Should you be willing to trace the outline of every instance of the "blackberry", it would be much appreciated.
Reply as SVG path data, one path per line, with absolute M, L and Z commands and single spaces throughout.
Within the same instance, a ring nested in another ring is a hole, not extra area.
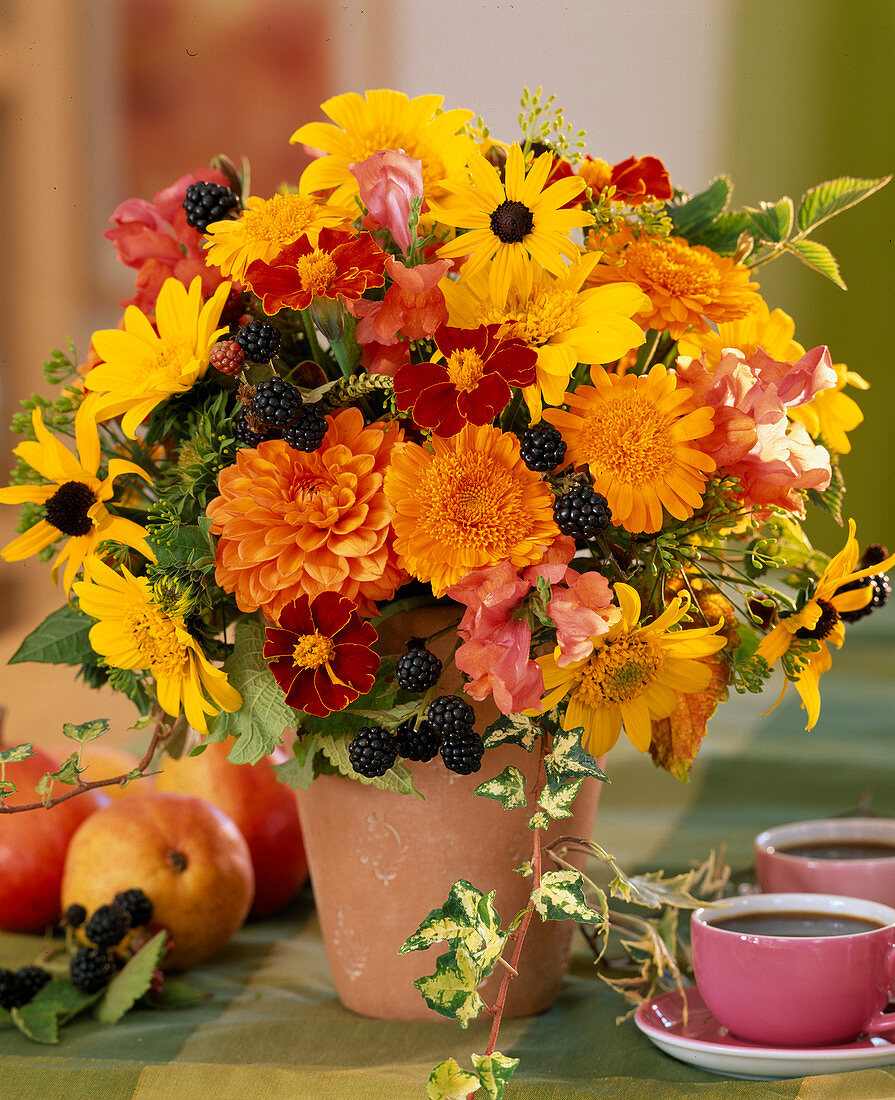
M 245 358 L 245 352 L 235 340 L 222 340 L 215 344 L 210 354 L 210 364 L 223 373 L 229 376 L 234 377 L 242 371 Z
M 430 704 L 427 714 L 428 722 L 435 731 L 443 737 L 447 737 L 450 733 L 458 733 L 471 730 L 474 724 L 475 716 L 472 706 L 456 695 L 439 696 Z
M 70 978 L 76 989 L 85 994 L 91 994 L 99 992 L 110 982 L 115 973 L 115 967 L 112 960 L 105 950 L 93 948 L 80 947 L 70 961 Z
M 589 485 L 582 484 L 575 486 L 556 500 L 553 507 L 554 520 L 562 533 L 574 538 L 589 539 L 595 538 L 611 524 L 611 513 L 606 498 L 597 492 Z
M 397 726 L 396 735 L 399 755 L 403 758 L 414 761 L 425 762 L 431 760 L 438 752 L 441 742 L 441 738 L 434 730 L 428 721 L 422 720 L 417 727 L 415 719 L 409 719 Z
M 255 320 L 237 330 L 235 338 L 237 342 L 243 350 L 247 359 L 256 363 L 268 362 L 276 355 L 280 345 L 280 333 L 275 327 L 265 322 Z
M 67 927 L 74 929 L 81 926 L 86 918 L 87 912 L 84 906 L 77 904 L 72 904 L 67 908 L 63 918 L 63 924 Z
M 131 927 L 131 917 L 129 912 L 119 905 L 113 904 L 100 906 L 92 915 L 84 927 L 84 935 L 97 947 L 109 948 L 118 945 Z
M 153 903 L 145 893 L 140 888 L 134 888 L 115 895 L 113 902 L 129 913 L 132 927 L 138 927 L 149 924 L 152 919 L 154 911 Z
M 328 424 L 323 414 L 316 405 L 305 404 L 301 407 L 297 419 L 283 430 L 283 438 L 291 447 L 302 452 L 313 452 L 319 448 L 328 430 Z
M 567 446 L 558 429 L 551 425 L 542 421 L 524 430 L 520 437 L 520 456 L 527 467 L 536 472 L 549 472 L 561 465 L 565 457 Z
M 19 969 L 16 973 L 19 982 L 21 994 L 20 1006 L 29 1003 L 36 995 L 51 979 L 51 974 L 43 968 L 38 966 L 26 966 Z
M 8 968 L 0 968 L 0 1008 L 8 1010 L 17 1007 L 23 1003 L 21 999 L 22 995 L 21 984 L 17 974 Z
M 239 198 L 228 186 L 201 181 L 188 186 L 182 205 L 186 212 L 187 222 L 201 233 L 205 233 L 208 225 L 227 217 L 239 204 Z
M 871 543 L 866 546 L 861 556 L 860 563 L 860 568 L 865 568 L 879 564 L 890 555 L 885 545 L 877 543 Z
M 257 447 L 260 443 L 268 440 L 282 438 L 282 432 L 276 428 L 259 425 L 261 431 L 255 431 L 249 424 L 246 415 L 243 411 L 234 420 L 232 426 L 233 435 L 237 442 L 242 443 L 250 447 Z
M 870 585 L 873 591 L 869 602 L 863 607 L 857 610 L 840 612 L 840 618 L 846 622 L 853 624 L 886 604 L 891 594 L 891 587 L 888 578 L 885 574 L 876 574 L 869 577 L 854 580 L 837 588 L 836 594 Z
M 395 737 L 382 727 L 364 727 L 359 730 L 349 745 L 349 758 L 351 765 L 358 774 L 368 778 L 381 776 L 394 764 L 397 757 L 398 747 Z
M 408 651 L 399 658 L 396 664 L 396 677 L 399 687 L 412 692 L 423 692 L 436 685 L 442 672 L 442 661 L 433 653 L 426 648 L 420 639 L 412 639 L 408 644 Z
M 276 377 L 257 384 L 252 400 L 251 412 L 262 426 L 275 428 L 281 431 L 287 426 L 292 424 L 301 416 L 303 405 L 301 394 L 294 386 L 280 378 Z
M 484 746 L 481 736 L 470 727 L 457 731 L 452 731 L 444 736 L 440 749 L 441 759 L 448 770 L 464 775 L 479 771 L 484 750 Z

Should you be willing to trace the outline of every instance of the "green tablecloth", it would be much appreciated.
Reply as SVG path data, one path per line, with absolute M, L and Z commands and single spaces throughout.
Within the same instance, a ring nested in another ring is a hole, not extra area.
M 191 972 L 190 981 L 214 995 L 197 1007 L 176 1011 L 135 1010 L 113 1027 L 100 1027 L 88 1018 L 65 1027 L 58 1047 L 33 1045 L 11 1027 L 0 1031 L 0 1100 L 337 1100 L 421 1100 L 431 1065 L 451 1055 L 468 1062 L 468 1053 L 485 1049 L 487 1024 L 475 1024 L 465 1033 L 449 1021 L 420 1024 L 389 1023 L 360 1018 L 343 1009 L 333 993 L 309 890 L 278 919 L 246 927 L 214 961 Z M 613 751 L 607 769 L 612 780 L 598 812 L 596 839 L 630 869 L 682 869 L 723 842 L 734 869 L 749 868 L 754 833 L 777 823 L 846 812 L 869 794 L 873 811 L 895 815 L 895 643 L 883 613 L 856 627 L 822 684 L 823 711 L 819 727 L 807 734 L 794 692 L 769 718 L 759 716 L 776 694 L 731 700 L 716 717 L 690 784 L 680 785 L 625 746 Z M 571 1100 L 606 1097 L 645 1100 L 796 1098 L 803 1100 L 895 1098 L 895 1068 L 776 1082 L 741 1081 L 700 1071 L 661 1054 L 630 1022 L 617 1027 L 614 1020 L 625 1009 L 618 997 L 593 978 L 587 947 L 581 939 L 557 1005 L 539 1018 L 506 1022 L 501 1033 L 501 1051 L 522 1059 L 506 1100 Z M 22 965 L 34 944 L 12 936 L 0 936 L 0 965 Z

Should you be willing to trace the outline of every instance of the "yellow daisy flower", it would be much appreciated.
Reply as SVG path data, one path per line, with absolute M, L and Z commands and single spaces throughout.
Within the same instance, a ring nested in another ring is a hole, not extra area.
M 232 712 L 242 707 L 242 696 L 229 684 L 226 674 L 212 665 L 180 619 L 164 613 L 153 600 L 150 584 L 146 579 L 136 577 L 123 566 L 118 574 L 99 559 L 94 558 L 85 563 L 85 578 L 72 586 L 82 611 L 98 621 L 89 630 L 90 645 L 112 667 L 138 672 L 147 670 L 155 680 L 158 703 L 165 712 L 175 718 L 183 712 L 189 725 L 201 733 L 208 733 L 206 715 L 217 715 L 221 710 Z
M 543 673 L 546 692 L 539 709 L 546 712 L 568 696 L 562 727 L 567 730 L 583 727 L 582 746 L 596 758 L 607 752 L 615 745 L 622 727 L 638 751 L 646 752 L 652 739 L 651 721 L 669 717 L 677 703 L 676 692 L 689 693 L 705 690 L 711 679 L 711 668 L 700 660 L 723 649 L 727 639 L 719 633 L 723 619 L 713 626 L 671 630 L 687 613 L 691 604 L 687 593 L 674 598 L 659 617 L 649 624 L 640 624 L 641 600 L 634 588 L 620 582 L 614 586 L 622 617 L 606 634 L 593 639 L 594 651 L 587 659 L 563 667 L 559 665 L 560 649 L 537 659 Z
M 818 720 L 820 711 L 819 677 L 833 664 L 828 642 L 840 649 L 845 639 L 845 628 L 840 616 L 844 612 L 860 610 L 870 602 L 873 592 L 869 585 L 841 590 L 852 582 L 885 572 L 895 566 L 895 553 L 877 564 L 858 570 L 860 552 L 855 535 L 856 523 L 849 519 L 846 545 L 828 564 L 819 578 L 814 593 L 801 610 L 782 619 L 761 641 L 755 653 L 772 664 L 787 653 L 797 637 L 821 641 L 821 649 L 811 655 L 794 683 L 808 717 L 807 730 L 812 729 Z M 788 684 L 787 679 L 780 694 L 771 711 L 782 701 Z
M 446 277 L 440 284 L 448 308 L 450 326 L 475 329 L 483 324 L 502 323 L 504 335 L 524 341 L 537 352 L 537 384 L 523 390 L 532 422 L 540 419 L 544 404 L 559 405 L 577 363 L 598 364 L 611 362 L 644 343 L 644 332 L 630 317 L 648 306 L 648 300 L 634 283 L 581 289 L 599 257 L 593 254 L 574 262 L 563 276 L 556 278 L 535 263 L 531 290 L 526 296 L 514 290 L 504 305 L 498 305 L 489 295 L 489 274 L 486 268 L 460 283 Z
M 33 409 L 32 420 L 36 441 L 22 442 L 13 452 L 45 480 L 45 485 L 25 484 L 0 488 L 0 504 L 43 504 L 45 517 L 16 538 L 0 551 L 4 560 L 12 562 L 26 559 L 66 536 L 68 540 L 53 564 L 52 577 L 56 583 L 59 568 L 64 564 L 63 587 L 67 593 L 76 574 L 86 560 L 96 554 L 98 545 L 105 540 L 123 543 L 154 561 L 154 556 L 147 542 L 144 528 L 129 519 L 110 513 L 105 506 L 114 494 L 113 481 L 129 473 L 151 481 L 146 471 L 125 459 L 113 458 L 109 464 L 107 476 L 101 480 L 98 475 L 101 458 L 100 442 L 95 423 L 83 413 L 83 405 L 75 419 L 77 457 L 73 454 L 45 428 L 40 408 Z
M 544 481 L 521 462 L 518 438 L 493 427 L 468 425 L 458 434 L 449 438 L 433 437 L 430 451 L 414 443 L 399 443 L 394 447 L 384 481 L 385 494 L 396 510 L 391 522 L 395 535 L 394 546 L 400 565 L 421 580 L 430 582 L 437 597 L 471 570 L 507 561 L 520 570 L 541 560 L 546 549 L 560 535 L 552 514 L 553 495 Z
M 567 461 L 590 468 L 596 491 L 607 498 L 614 522 L 633 533 L 659 531 L 663 525 L 663 506 L 675 519 L 685 520 L 700 507 L 707 474 L 715 469 L 714 460 L 698 448 L 695 441 L 711 433 L 714 413 L 708 406 L 685 411 L 693 392 L 687 387 L 677 387 L 674 375 L 658 363 L 645 376 L 610 375 L 599 365 L 591 369 L 592 386 L 580 386 L 564 395 L 568 409 L 547 409 L 543 418 L 558 428 L 567 444 Z
M 93 346 L 103 362 L 89 371 L 83 382 L 89 393 L 85 408 L 98 423 L 123 414 L 122 427 L 128 437 L 134 439 L 139 426 L 158 404 L 173 394 L 185 393 L 206 372 L 214 342 L 224 329 L 216 327 L 230 291 L 230 283 L 223 283 L 203 306 L 201 280 L 198 275 L 187 290 L 179 280 L 170 277 L 163 285 L 156 306 L 156 330 L 148 317 L 135 306 L 126 307 L 124 329 L 101 330 L 92 335 Z
M 472 182 L 447 181 L 444 186 L 451 196 L 442 202 L 429 201 L 431 214 L 442 224 L 469 230 L 441 247 L 437 255 L 444 257 L 469 257 L 461 271 L 460 280 L 469 279 L 494 259 L 488 273 L 490 295 L 499 306 L 505 303 L 512 287 L 527 297 L 532 287 L 532 259 L 558 277 L 568 273 L 565 258 L 576 259 L 581 251 L 570 238 L 570 230 L 592 224 L 592 216 L 579 209 L 561 209 L 584 190 L 584 181 L 574 175 L 545 186 L 555 160 L 548 151 L 536 158 L 527 172 L 521 147 L 515 143 L 509 150 L 502 181 L 499 171 L 478 153 L 469 160 L 469 171 Z
M 350 209 L 321 204 L 307 195 L 284 193 L 266 200 L 255 196 L 248 197 L 245 210 L 238 219 L 227 219 L 211 223 L 205 232 L 209 242 L 206 258 L 208 263 L 219 268 L 225 276 L 244 282 L 248 266 L 257 259 L 268 264 L 289 245 L 306 235 L 315 247 L 321 229 L 329 227 L 344 228 L 354 215 Z
M 465 109 L 441 110 L 443 96 L 425 95 L 410 99 L 402 93 L 382 89 L 367 91 L 364 96 L 352 93 L 336 96 L 323 103 L 321 108 L 335 124 L 314 122 L 303 125 L 290 138 L 291 143 L 301 143 L 325 153 L 305 168 L 300 181 L 300 194 L 332 190 L 328 202 L 353 207 L 359 184 L 348 168 L 381 150 L 400 150 L 410 157 L 420 161 L 426 199 L 441 196 L 440 181 L 460 176 L 476 147 L 471 139 L 458 133 L 473 116 L 473 112 Z

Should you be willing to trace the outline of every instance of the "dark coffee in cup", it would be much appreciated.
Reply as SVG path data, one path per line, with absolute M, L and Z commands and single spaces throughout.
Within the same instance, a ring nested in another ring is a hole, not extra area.
M 787 845 L 776 845 L 776 851 L 785 855 L 804 858 L 840 860 L 845 859 L 881 859 L 895 857 L 895 845 L 882 842 L 840 840 L 832 842 L 811 842 Z
M 835 914 L 825 914 L 809 912 L 783 912 L 765 913 L 753 912 L 709 921 L 713 927 L 740 934 L 753 935 L 795 937 L 818 937 L 850 935 L 875 930 L 885 925 L 864 918 Z

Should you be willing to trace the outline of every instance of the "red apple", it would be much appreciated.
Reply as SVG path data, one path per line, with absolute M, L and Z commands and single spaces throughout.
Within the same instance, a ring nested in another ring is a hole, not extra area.
M 255 896 L 250 915 L 254 919 L 270 915 L 285 907 L 307 878 L 308 870 L 294 792 L 277 781 L 272 765 L 288 758 L 288 751 L 281 747 L 254 765 L 235 765 L 226 760 L 233 741 L 208 743 L 201 755 L 166 760 L 162 772 L 156 776 L 156 789 L 192 795 L 205 799 L 221 809 L 235 821 L 248 843 L 255 874 Z
M 16 932 L 39 933 L 55 922 L 60 912 L 60 889 L 66 852 L 72 835 L 85 819 L 109 801 L 100 791 L 91 791 L 76 796 L 49 809 L 42 808 L 11 814 L 0 814 L 0 929 Z M 8 805 L 21 805 L 40 801 L 34 789 L 44 774 L 58 770 L 62 762 L 39 749 L 26 760 L 5 765 L 5 778 L 16 784 L 17 790 L 6 799 Z M 70 789 L 57 783 L 54 796 Z

